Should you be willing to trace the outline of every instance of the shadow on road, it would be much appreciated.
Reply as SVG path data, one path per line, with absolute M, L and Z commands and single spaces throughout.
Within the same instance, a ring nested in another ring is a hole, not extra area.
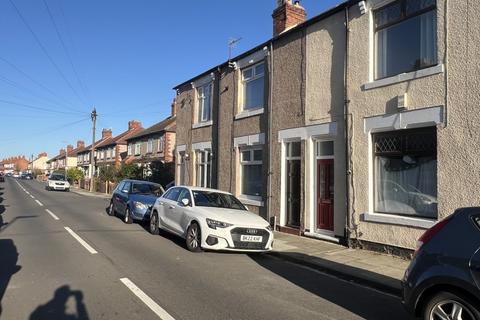
M 36 308 L 30 316 L 28 320 L 89 320 L 87 309 L 83 301 L 83 295 L 82 291 L 76 290 L 71 290 L 68 284 L 60 287 L 56 290 L 52 299 L 45 304 Z M 72 297 L 75 303 L 75 314 L 71 314 L 67 313 L 67 304 Z
M 268 254 L 249 254 L 251 259 L 264 268 L 278 275 L 297 286 L 314 294 L 321 298 L 345 309 L 366 319 L 377 320 L 389 319 L 392 320 L 399 320 L 410 319 L 400 303 L 400 299 L 393 296 L 384 294 L 378 291 L 341 280 L 332 276 L 309 270 L 293 264 L 277 259 L 268 256 Z
M 17 249 L 12 239 L 0 239 L 0 317 L 1 319 L 2 309 L 1 302 L 11 277 L 21 269 L 21 267 L 17 265 L 18 259 L 18 254 Z

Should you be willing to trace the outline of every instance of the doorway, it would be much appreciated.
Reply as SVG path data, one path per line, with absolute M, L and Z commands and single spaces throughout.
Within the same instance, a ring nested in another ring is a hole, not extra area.
M 290 227 L 299 228 L 300 226 L 301 204 L 301 141 L 296 141 L 286 143 L 286 196 L 285 194 L 286 202 L 286 225 Z
M 316 225 L 317 232 L 323 232 L 333 233 L 334 229 L 334 168 L 333 145 L 333 141 L 317 141 L 316 146 Z

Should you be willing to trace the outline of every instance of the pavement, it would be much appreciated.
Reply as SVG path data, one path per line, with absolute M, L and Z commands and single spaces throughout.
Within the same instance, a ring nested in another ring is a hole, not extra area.
M 48 192 L 40 182 L 9 179 L 0 184 L 0 319 L 50 319 L 162 319 L 167 320 L 193 319 L 197 320 L 232 319 L 346 319 L 408 319 L 398 297 L 339 277 L 278 258 L 275 254 L 255 254 L 210 252 L 192 253 L 185 249 L 184 240 L 165 233 L 155 236 L 150 235 L 142 223 L 124 224 L 120 218 L 106 215 L 108 199 L 71 192 Z M 282 244 L 295 252 L 293 240 Z M 276 246 L 282 245 L 280 234 Z M 314 240 L 317 246 L 324 242 Z
M 91 192 L 84 189 L 79 188 L 75 187 L 72 186 L 70 189 L 71 192 L 81 195 L 86 196 L 100 198 L 106 199 L 110 199 L 111 197 L 111 195 L 103 193 L 95 192 Z
M 344 246 L 324 241 L 277 232 L 275 234 L 274 252 L 272 254 L 283 259 L 315 269 L 341 278 L 349 281 L 353 281 L 392 294 L 400 296 L 401 292 L 401 281 L 410 261 L 397 257 L 365 250 L 347 248 Z

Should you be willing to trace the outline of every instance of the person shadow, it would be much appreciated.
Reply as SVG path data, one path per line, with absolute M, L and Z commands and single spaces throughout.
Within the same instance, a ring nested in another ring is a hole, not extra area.
M 17 266 L 18 258 L 18 252 L 16 247 L 12 239 L 0 239 L 0 319 L 2 314 L 2 307 L 1 302 L 11 277 L 21 269 L 21 266 Z M 1 214 L 0 216 L 0 226 L 2 225 Z
M 68 284 L 60 287 L 56 290 L 52 299 L 45 304 L 36 308 L 30 316 L 28 320 L 89 320 L 87 309 L 83 301 L 83 293 L 78 290 L 71 290 Z M 67 314 L 67 304 L 70 298 L 74 298 L 76 306 L 76 310 L 75 314 Z

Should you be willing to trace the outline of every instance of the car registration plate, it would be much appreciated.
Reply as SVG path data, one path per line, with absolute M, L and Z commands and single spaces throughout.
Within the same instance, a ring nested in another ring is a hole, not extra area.
M 243 235 L 242 234 L 240 240 L 243 242 L 262 242 L 263 237 L 261 236 Z

